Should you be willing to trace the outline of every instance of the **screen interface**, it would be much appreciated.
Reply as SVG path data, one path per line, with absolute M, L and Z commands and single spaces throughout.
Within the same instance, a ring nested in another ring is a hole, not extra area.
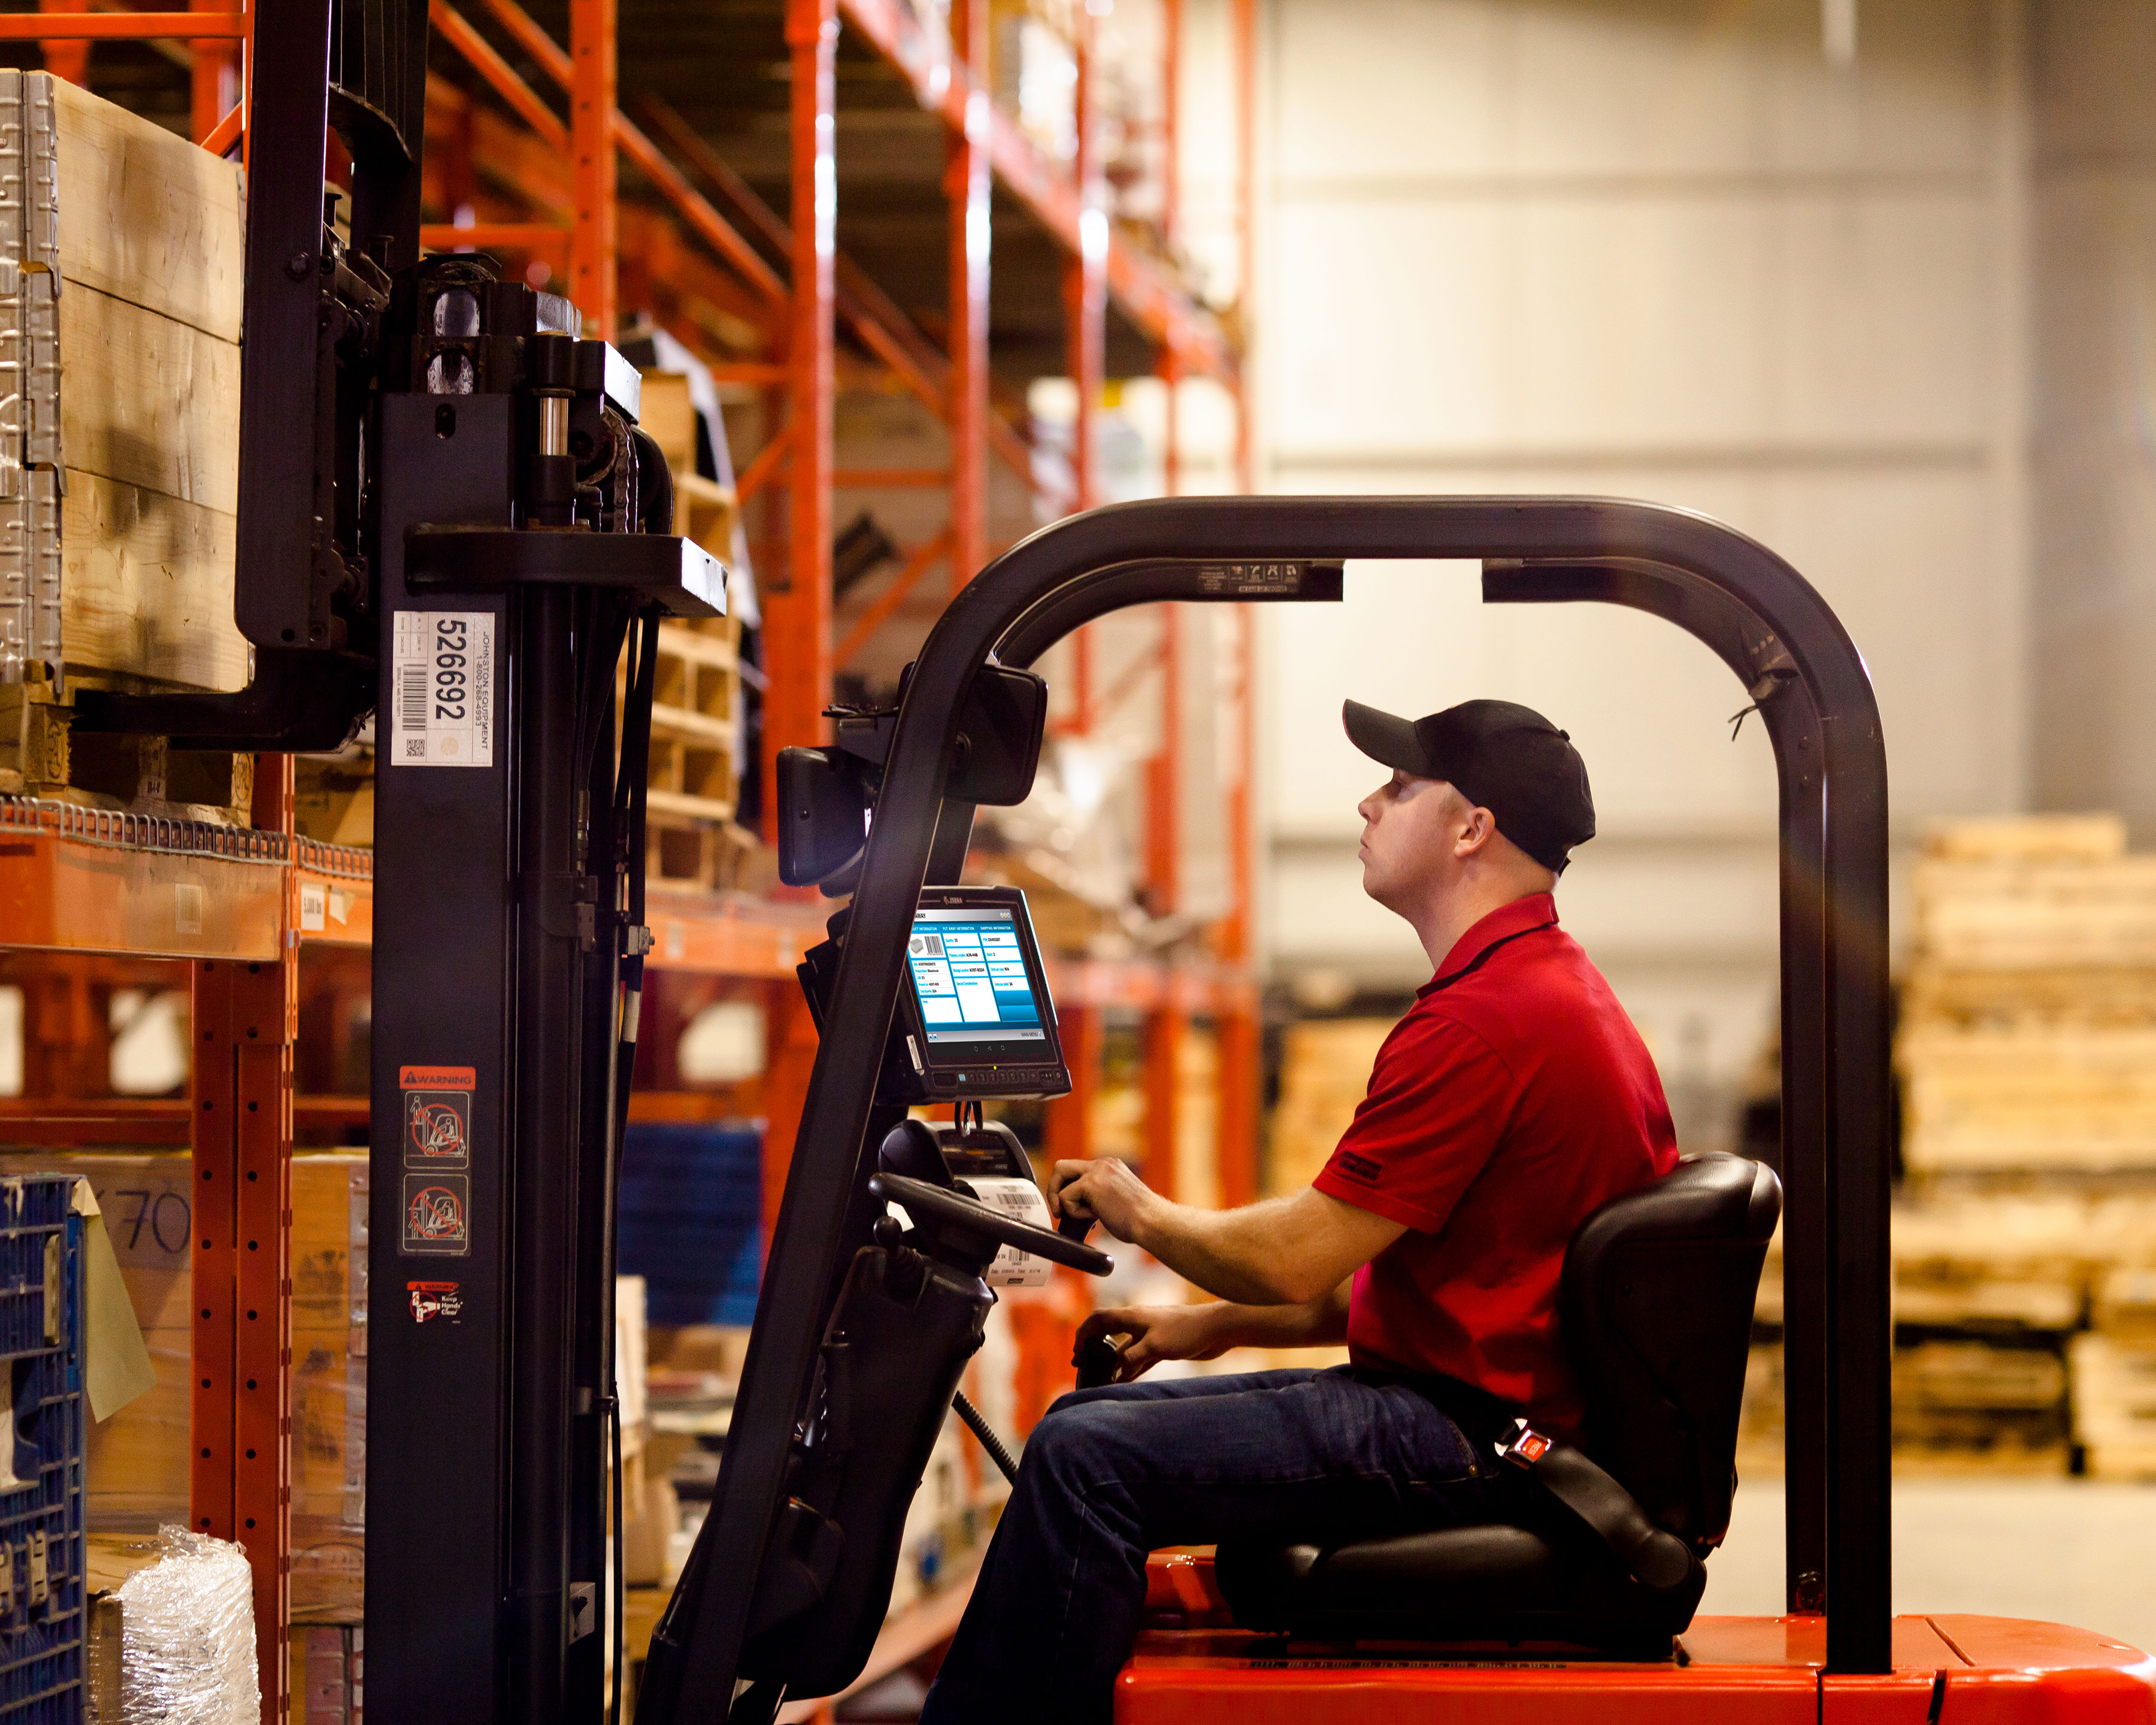
M 991 1044 L 1045 1045 L 1048 1038 L 1025 963 L 1013 911 L 1006 907 L 984 906 L 917 911 L 909 943 L 909 963 L 931 1050 L 947 1058 L 976 1051 L 985 1054 Z

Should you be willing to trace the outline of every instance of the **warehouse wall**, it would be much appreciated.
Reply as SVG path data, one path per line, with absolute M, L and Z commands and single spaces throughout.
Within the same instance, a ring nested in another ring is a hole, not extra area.
M 2004 0 L 1863 0 L 1855 63 L 1830 64 L 1815 0 L 1279 0 L 1268 8 L 1259 372 L 1270 490 L 1294 492 L 1586 492 L 1641 496 L 1709 511 L 1782 551 L 1829 596 L 1869 660 L 1885 716 L 1898 831 L 1906 845 L 1931 814 L 2015 808 L 2025 800 L 2023 171 L 2018 6 Z M 1755 724 L 1730 740 L 1743 691 L 1707 652 L 1655 620 L 1594 609 L 1483 610 L 1468 566 L 1354 567 L 1338 613 L 1268 619 L 1269 927 L 1276 971 L 1411 985 L 1428 971 L 1408 932 L 1358 893 L 1353 801 L 1380 776 L 1341 739 L 1337 711 L 1347 694 L 1415 714 L 1476 694 L 1528 701 L 1572 730 L 1591 767 L 1603 830 L 1566 877 L 1559 902 L 1654 1039 L 1667 1077 L 1727 1089 L 1768 1029 L 1774 970 L 1774 803 L 1768 752 Z
M 2156 691 L 2156 117 L 2147 95 L 2156 79 L 2156 10 L 2140 0 L 2046 0 L 2032 8 L 2029 46 L 2032 151 L 2034 582 L 2034 793 L 2040 807 L 2115 807 L 2128 814 L 2138 847 L 2156 843 L 2156 750 L 2149 747 Z

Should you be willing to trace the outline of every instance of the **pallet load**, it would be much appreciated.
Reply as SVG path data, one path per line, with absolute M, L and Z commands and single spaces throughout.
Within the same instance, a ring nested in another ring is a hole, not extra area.
M 2156 1250 L 2156 855 L 2128 855 L 2123 820 L 2099 814 L 1960 821 L 1933 832 L 1915 872 L 1916 938 L 1894 1052 L 1902 1089 L 1905 1195 L 1894 1216 L 1897 1450 L 1910 1459 L 1979 1461 L 2011 1468 L 2061 1466 L 2071 1445 L 2107 1472 L 2124 1470 L 2133 1450 L 2140 1351 L 2122 1296 Z
M 76 687 L 232 690 L 247 681 L 248 650 L 233 621 L 243 255 L 240 168 L 49 74 L 0 71 L 0 169 L 20 193 L 0 202 L 0 343 L 16 378 L 0 396 L 0 789 L 213 819 L 241 819 L 252 795 L 252 757 L 167 748 L 162 739 L 70 737 L 68 705 Z

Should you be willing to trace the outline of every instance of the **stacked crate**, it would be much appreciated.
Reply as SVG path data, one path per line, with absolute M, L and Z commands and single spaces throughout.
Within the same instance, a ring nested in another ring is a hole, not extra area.
M 1916 942 L 1895 1049 L 1904 1103 L 1905 1199 L 1895 1213 L 1897 1441 L 1906 1455 L 2047 1468 L 2062 1466 L 2075 1444 L 2101 1472 L 2155 1471 L 2156 1420 L 2156 1326 L 2143 1328 L 2137 1295 L 2156 1258 L 2156 855 L 2128 854 L 2123 822 L 2109 814 L 1963 821 L 1934 832 L 1915 871 Z
M 648 876 L 652 882 L 675 881 L 706 888 L 734 884 L 730 873 L 748 842 L 734 823 L 746 738 L 740 656 L 741 621 L 731 610 L 727 616 L 703 619 L 668 619 L 660 625 L 648 796 Z M 671 470 L 675 499 L 675 531 L 694 541 L 724 563 L 737 564 L 740 513 L 733 488 L 698 475 L 698 417 L 684 375 L 654 372 L 644 374 L 641 425 L 659 444 Z

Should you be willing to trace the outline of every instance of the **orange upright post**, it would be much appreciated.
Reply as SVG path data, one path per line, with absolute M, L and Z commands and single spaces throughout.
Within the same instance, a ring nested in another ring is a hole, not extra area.
M 1219 1057 L 1218 1075 L 1219 1167 L 1223 1202 L 1229 1206 L 1254 1201 L 1259 1192 L 1262 1046 L 1258 990 L 1250 973 L 1255 953 L 1255 897 L 1254 775 L 1255 617 L 1246 605 L 1235 610 L 1236 652 L 1232 716 L 1235 773 L 1224 801 L 1229 849 L 1232 909 L 1217 932 L 1219 957 L 1236 975 L 1218 1016 Z
M 40 41 L 39 45 L 45 70 L 78 85 L 85 85 L 90 42 L 81 39 L 56 39 Z M 38 10 L 47 13 L 84 13 L 90 10 L 90 0 L 38 0 Z
M 618 249 L 617 162 L 614 128 L 618 64 L 616 0 L 570 0 L 570 133 L 575 216 L 571 240 L 571 296 L 598 336 L 612 339 L 617 316 L 616 259 Z
M 1162 685 L 1160 747 L 1147 766 L 1145 828 L 1147 893 L 1153 916 L 1173 916 L 1179 902 L 1180 781 L 1181 652 L 1181 608 L 1165 603 L 1158 608 L 1163 636 L 1160 661 Z M 1178 1197 L 1178 1053 L 1188 1025 L 1187 1014 L 1171 994 L 1147 1012 L 1143 1039 L 1143 1111 L 1148 1183 L 1171 1197 Z
M 1179 130 L 1182 0 L 1163 0 L 1162 22 L 1163 29 L 1161 207 L 1160 226 L 1163 245 L 1171 259 L 1178 256 L 1180 228 Z M 1173 341 L 1161 347 L 1157 362 L 1157 373 L 1165 388 L 1162 490 L 1168 496 L 1178 495 L 1182 490 L 1179 412 L 1180 357 Z
M 1090 14 L 1080 8 L 1077 18 L 1075 114 L 1076 152 L 1074 170 L 1081 207 L 1078 251 L 1065 264 L 1066 363 L 1077 392 L 1072 454 L 1075 507 L 1082 511 L 1099 502 L 1094 417 L 1100 405 L 1104 382 L 1108 223 L 1095 133 L 1095 77 L 1091 68 Z
M 786 746 L 813 746 L 823 740 L 833 675 L 831 577 L 835 187 L 834 135 L 836 0 L 788 0 L 787 35 L 792 61 L 792 299 L 787 421 L 788 551 L 786 582 L 764 600 L 770 685 L 765 707 L 766 784 L 774 783 L 776 752 Z
M 290 1418 L 290 1188 L 293 1122 L 293 1053 L 297 1018 L 296 901 L 287 901 L 279 958 L 259 963 L 200 962 L 193 968 L 191 1076 L 195 1235 L 192 1367 L 191 1519 L 196 1528 L 242 1544 L 252 1568 L 263 1725 L 280 1725 L 289 1712 Z M 254 816 L 258 826 L 290 834 L 294 779 L 290 756 L 263 755 L 258 761 Z
M 1255 61 L 1255 0 L 1233 0 L 1232 34 L 1238 103 L 1237 211 L 1239 257 L 1238 299 L 1246 347 L 1250 340 L 1254 319 L 1256 258 L 1255 237 L 1256 69 Z M 1255 487 L 1255 448 L 1245 366 L 1237 366 L 1234 391 L 1237 405 L 1236 490 L 1245 494 Z
M 190 136 L 198 141 L 208 138 L 223 119 L 240 100 L 240 59 L 239 45 L 228 40 L 198 39 L 188 44 L 192 62 L 190 78 Z M 221 11 L 235 9 L 232 0 L 190 0 L 190 10 Z
M 784 577 L 763 592 L 764 642 L 770 683 L 765 699 L 762 747 L 767 834 L 776 837 L 776 757 L 784 747 L 814 746 L 824 738 L 833 676 L 831 575 L 834 278 L 836 192 L 834 148 L 837 0 L 787 0 L 786 31 L 792 64 L 792 300 L 784 432 L 788 544 Z M 770 1006 L 763 1181 L 766 1236 L 777 1218 L 816 1050 L 815 1031 L 796 989 L 776 984 Z
M 987 561 L 987 503 L 989 398 L 988 340 L 991 190 L 988 141 L 990 100 L 987 89 L 989 0 L 954 0 L 950 20 L 956 72 L 968 89 L 965 126 L 949 141 L 946 188 L 949 210 L 950 372 L 947 420 L 951 449 L 951 586 L 955 594 Z
M 1078 252 L 1065 262 L 1063 285 L 1065 316 L 1066 367 L 1075 388 L 1075 408 L 1071 435 L 1072 508 L 1080 512 L 1096 506 L 1099 501 L 1094 418 L 1104 385 L 1108 226 L 1094 137 L 1094 80 L 1091 67 L 1091 16 L 1081 8 L 1075 12 L 1078 39 L 1075 45 L 1077 75 L 1075 98 L 1076 151 L 1074 170 L 1081 207 Z M 1089 731 L 1095 721 L 1095 667 L 1089 630 L 1082 627 L 1074 634 L 1075 729 Z
M 1045 1152 L 1050 1161 L 1084 1159 L 1091 1156 L 1091 1117 L 1094 1100 L 1100 1087 L 1106 1029 L 1098 1007 L 1067 1002 L 1059 1011 L 1058 1029 L 1073 1086 L 1070 1094 L 1046 1103 L 1045 1110 Z

